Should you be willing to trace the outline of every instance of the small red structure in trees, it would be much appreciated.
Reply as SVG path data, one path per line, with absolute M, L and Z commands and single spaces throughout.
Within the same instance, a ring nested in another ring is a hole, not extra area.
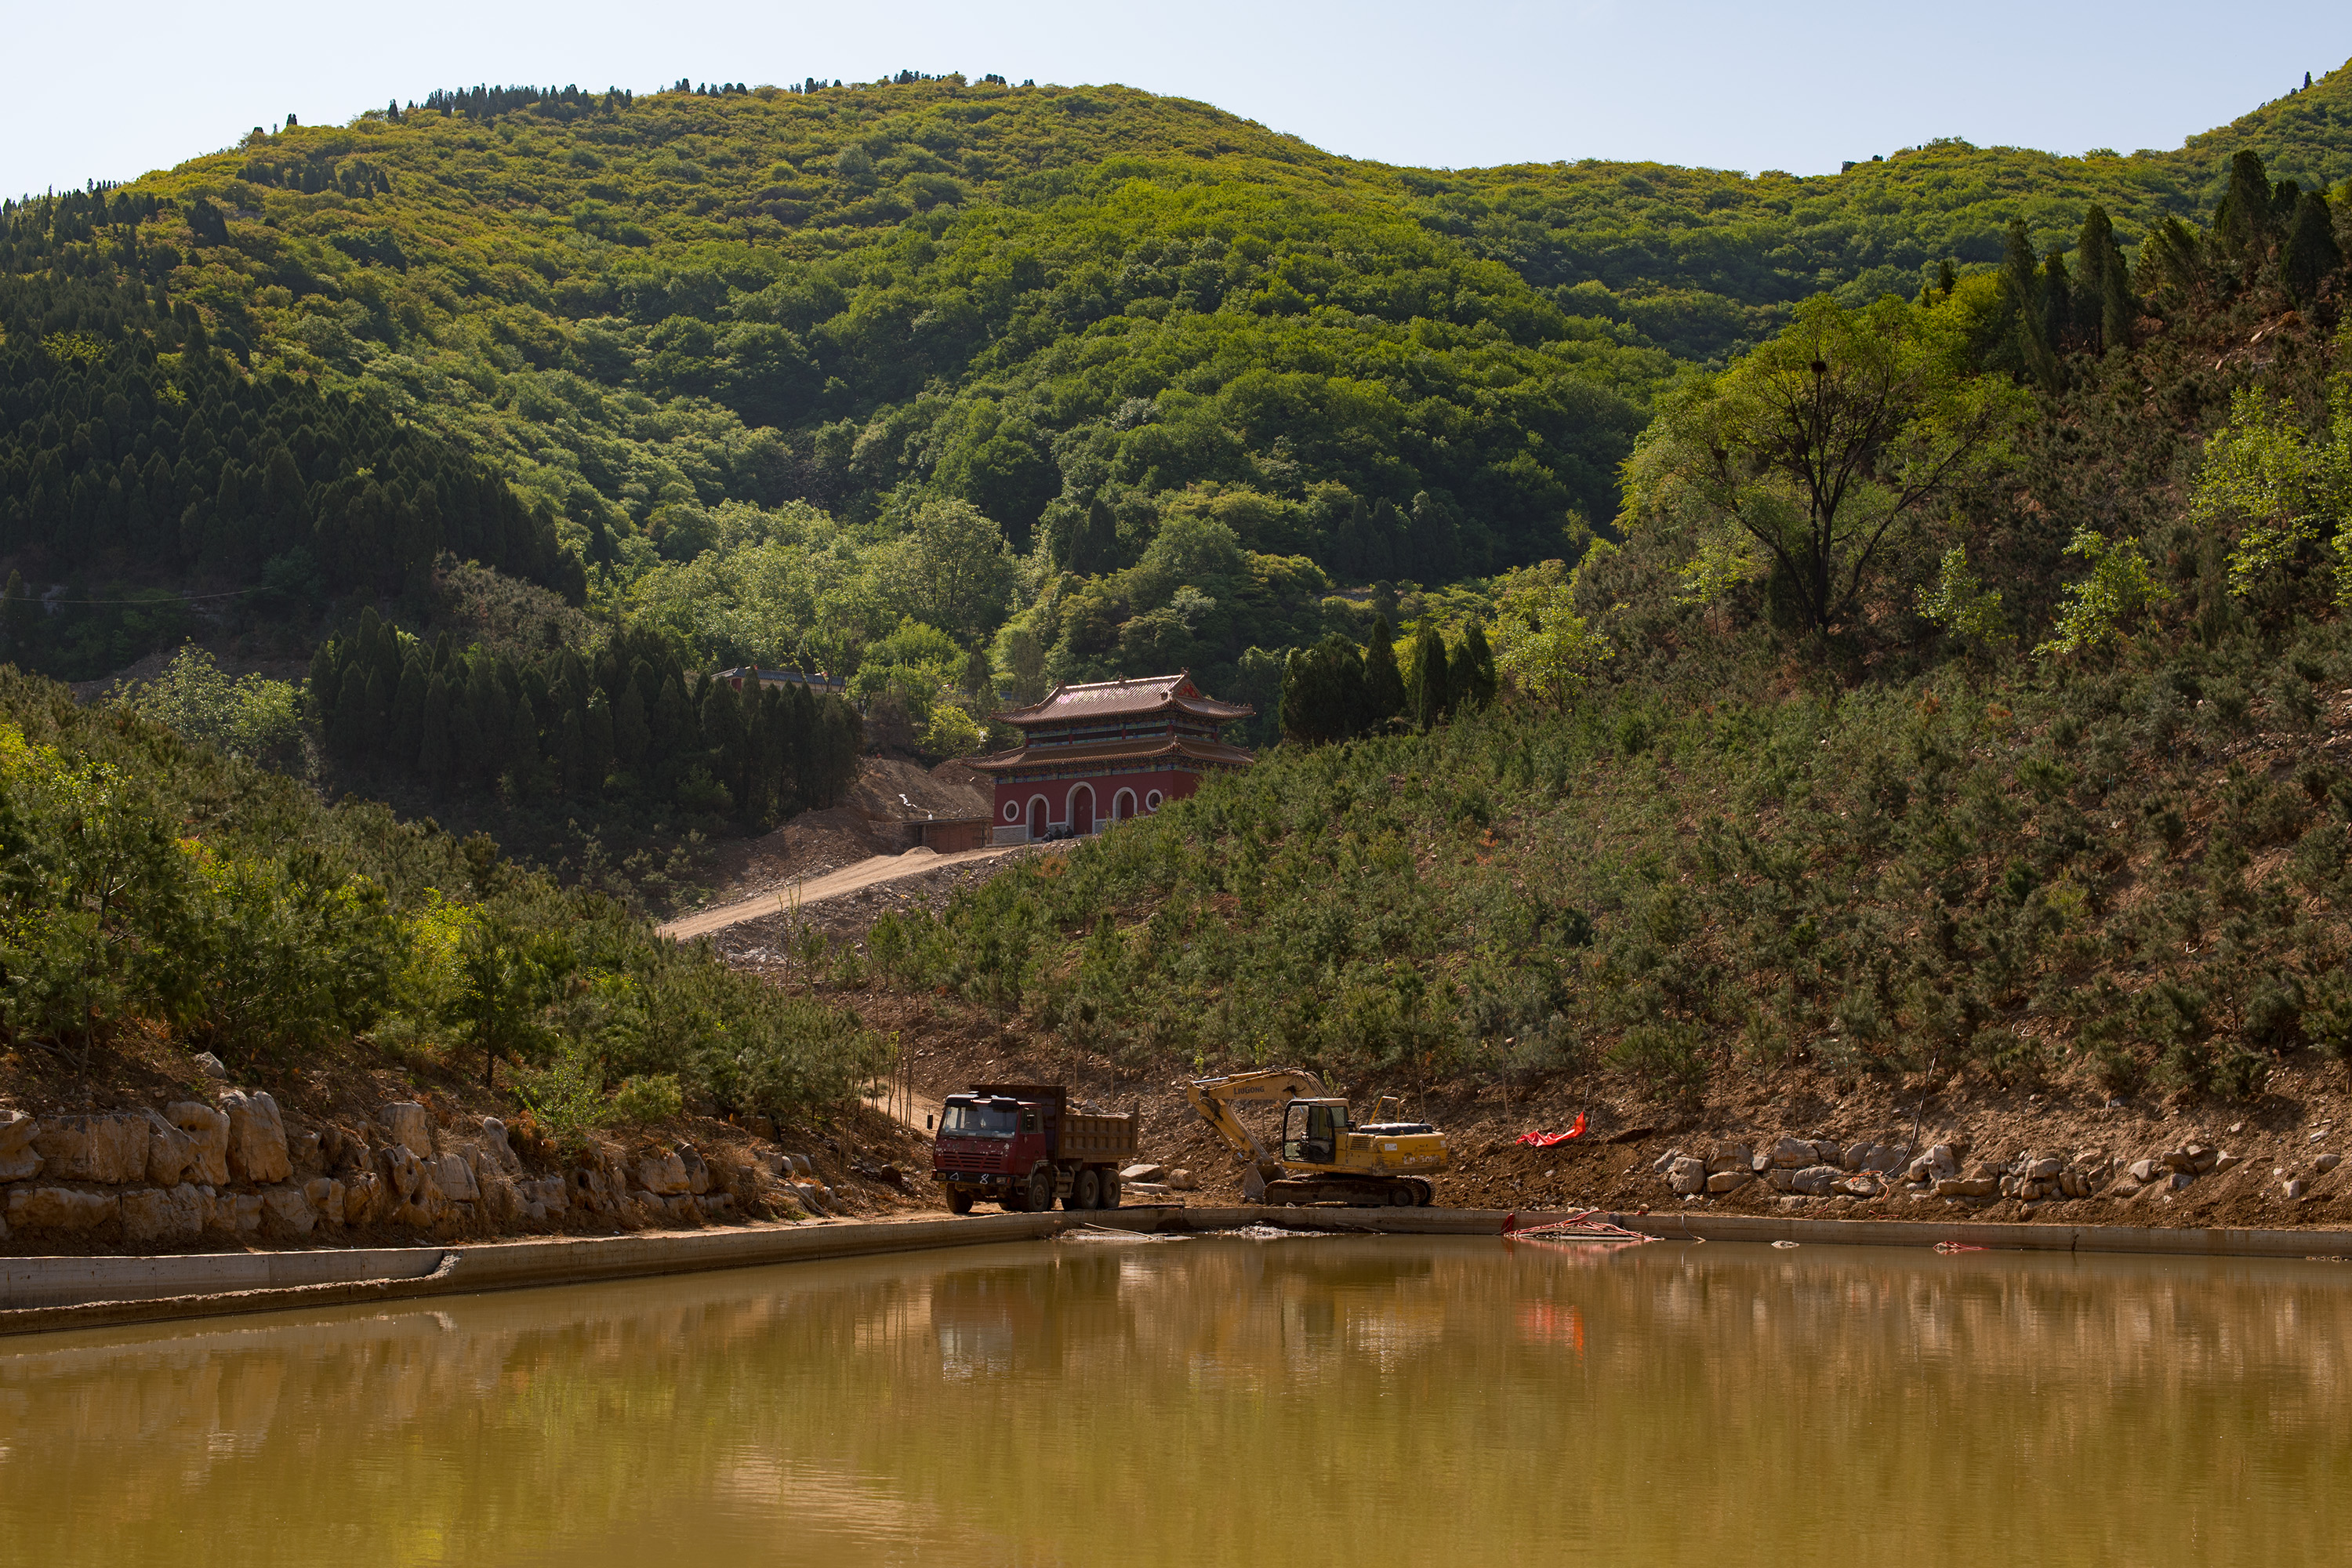
M 971 765 L 994 778 L 993 842 L 1018 843 L 1052 837 L 1091 834 L 1192 794 L 1206 773 L 1246 768 L 1254 754 L 1218 738 L 1223 725 L 1255 714 L 1250 706 L 1218 702 L 1201 692 L 1186 670 L 1176 675 L 1062 686 L 1037 704 L 1000 712 L 997 719 L 1024 731 L 1024 744 L 1016 750 L 974 760 Z

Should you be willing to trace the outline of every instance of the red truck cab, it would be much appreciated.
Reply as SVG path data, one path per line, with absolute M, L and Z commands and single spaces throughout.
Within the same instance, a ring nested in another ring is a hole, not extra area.
M 1059 1198 L 1069 1210 L 1116 1207 L 1119 1201 L 1119 1163 L 1133 1155 L 1139 1114 L 1109 1115 L 1070 1108 L 1064 1086 L 978 1085 L 971 1092 L 948 1095 L 934 1140 L 934 1179 L 942 1184 L 950 1210 L 966 1215 L 979 1199 L 994 1201 L 1006 1210 L 1045 1211 Z

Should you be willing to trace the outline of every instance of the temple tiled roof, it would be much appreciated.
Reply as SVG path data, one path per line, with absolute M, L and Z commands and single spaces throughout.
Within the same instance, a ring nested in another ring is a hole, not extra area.
M 969 766 L 988 773 L 1007 773 L 1027 768 L 1084 766 L 1127 761 L 1162 761 L 1179 758 L 1216 765 L 1248 766 L 1255 760 L 1248 750 L 1190 736 L 1166 735 L 1109 740 L 1081 744 L 1033 746 L 970 760 Z
M 1255 710 L 1248 705 L 1219 702 L 1201 693 L 1186 670 L 1174 675 L 1060 686 L 1044 700 L 1031 706 L 1005 710 L 996 716 L 1003 722 L 1017 727 L 1146 716 L 1172 709 L 1201 719 L 1222 722 L 1255 716 Z

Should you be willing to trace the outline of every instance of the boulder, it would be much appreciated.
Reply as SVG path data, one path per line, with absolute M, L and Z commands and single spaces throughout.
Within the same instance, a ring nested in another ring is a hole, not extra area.
M 2325 1174 L 2330 1173 L 2341 1163 L 2342 1157 L 2339 1153 L 2331 1152 L 2321 1155 L 2313 1162 L 2314 1168 L 2318 1173 Z
M 381 1152 L 381 1158 L 389 1202 L 394 1206 L 414 1203 L 421 1196 L 427 1184 L 426 1171 L 416 1154 L 405 1143 L 394 1143 Z
M 264 1091 L 225 1090 L 220 1102 L 229 1120 L 228 1161 L 230 1175 L 235 1180 L 260 1184 L 284 1182 L 291 1173 L 291 1161 L 282 1116 L 273 1098 Z
M 1776 1192 L 1786 1194 L 1795 1191 L 1796 1170 L 1789 1167 L 1776 1165 L 1769 1168 L 1761 1173 L 1768 1184 Z
M 1802 1196 L 1828 1196 L 1834 1191 L 1843 1173 L 1836 1165 L 1822 1163 L 1801 1169 L 1793 1174 L 1793 1190 Z
M 6 1218 L 12 1228 L 79 1232 L 90 1230 L 118 1217 L 120 1200 L 115 1194 L 89 1193 L 68 1188 L 47 1187 L 19 1187 L 9 1193 Z
M 515 1182 L 492 1168 L 477 1173 L 477 1184 L 481 1195 L 480 1202 L 484 1215 L 496 1225 L 510 1224 L 522 1214 L 524 1205 Z
M 1868 1164 L 1874 1148 L 1871 1144 L 1859 1142 L 1846 1146 L 1842 1152 L 1839 1163 L 1845 1170 L 1857 1171 L 1872 1168 Z
M 2224 1173 L 2243 1163 L 2242 1157 L 2230 1151 L 2221 1151 L 2212 1167 L 2213 1173 Z
M 1748 1145 L 1730 1143 L 1717 1146 L 1708 1155 L 1707 1169 L 1711 1174 L 1734 1172 L 1753 1174 L 1755 1155 Z
M 1688 1195 L 1706 1190 L 1708 1177 L 1705 1162 L 1691 1156 L 1682 1156 L 1674 1161 L 1667 1173 L 1667 1180 L 1672 1190 L 1678 1194 Z
M 723 1192 L 716 1192 L 700 1198 L 704 1218 L 713 1223 L 734 1223 L 738 1216 L 732 1194 Z
M 122 1194 L 119 1208 L 126 1242 L 141 1243 L 194 1238 L 204 1228 L 207 1205 L 200 1190 L 192 1184 L 180 1184 L 168 1188 L 145 1188 Z
M 512 1149 L 507 1125 L 501 1119 L 485 1118 L 482 1124 L 485 1150 L 501 1173 L 510 1177 L 521 1175 L 522 1172 L 521 1163 Z
M 711 1191 L 712 1180 L 709 1166 L 691 1143 L 680 1143 L 677 1153 L 687 1175 L 687 1193 L 698 1195 Z
M 480 1194 L 475 1173 L 462 1155 L 452 1152 L 436 1156 L 427 1166 L 443 1196 L 454 1202 L 478 1202 Z
M 259 1233 L 262 1225 L 263 1199 L 258 1194 L 216 1194 L 211 1205 L 207 1224 L 207 1229 L 236 1236 L 251 1237 Z
M 2298 1177 L 2290 1179 L 2282 1184 L 2282 1191 L 2284 1197 L 2290 1201 L 2301 1200 L 2308 1191 L 2308 1182 Z
M 1884 1175 L 1894 1175 L 1901 1170 L 1903 1160 L 1901 1152 L 1886 1144 L 1873 1144 L 1859 1164 L 1862 1170 Z
M 231 1179 L 227 1161 L 230 1119 L 214 1107 L 196 1101 L 181 1101 L 167 1107 L 166 1120 L 188 1135 L 194 1147 L 186 1175 L 200 1184 L 222 1185 Z
M 214 1080 L 226 1082 L 228 1077 L 225 1064 L 212 1052 L 200 1052 L 194 1057 L 193 1061 L 205 1077 Z
M 646 1193 L 662 1197 L 688 1194 L 689 1179 L 683 1158 L 676 1152 L 657 1152 L 641 1158 L 634 1173 L 637 1184 Z
M 1999 1189 L 1999 1179 L 1988 1176 L 1951 1177 L 1937 1179 L 1933 1189 L 1936 1196 L 1951 1198 L 1981 1198 L 1997 1195 Z
M 1161 1164 L 1150 1163 L 1139 1163 L 1124 1168 L 1119 1173 L 1123 1183 L 1157 1183 L 1163 1179 L 1166 1170 Z
M 52 1180 L 125 1184 L 142 1181 L 146 1174 L 149 1131 L 143 1113 L 110 1113 L 43 1118 L 32 1139 L 33 1147 L 41 1158 L 41 1172 Z
M 1714 1194 L 1722 1194 L 1735 1191 L 1754 1180 L 1753 1171 L 1745 1169 L 1728 1169 L 1711 1173 L 1706 1183 L 1707 1192 Z
M 320 1176 L 304 1182 L 301 1188 L 304 1197 L 321 1223 L 333 1226 L 341 1226 L 345 1223 L 347 1190 L 342 1183 L 332 1178 Z
M 1197 1187 L 1197 1181 L 1192 1172 L 1188 1168 L 1171 1168 L 1168 1173 L 1167 1184 L 1171 1188 L 1178 1191 L 1192 1191 Z
M 0 1183 L 26 1180 L 37 1174 L 42 1165 L 42 1157 L 32 1144 L 38 1124 L 35 1118 L 20 1110 L 0 1110 Z
M 1769 1160 L 1773 1166 L 1795 1170 L 1819 1163 L 1819 1156 L 1812 1142 L 1783 1134 L 1770 1152 Z
M 149 1137 L 144 1178 L 152 1186 L 167 1189 L 179 1184 L 198 1156 L 194 1142 L 187 1133 L 151 1111 L 147 1115 Z
M 343 1224 L 354 1226 L 367 1224 L 376 1217 L 385 1205 L 386 1189 L 383 1178 L 372 1171 L 353 1171 L 342 1179 Z
M 2134 1182 L 2145 1185 L 2156 1180 L 2158 1171 L 2164 1167 L 2164 1163 L 2155 1159 L 2144 1158 L 2131 1163 L 2127 1169 L 2129 1175 Z
M 2168 1185 L 2170 1190 L 2177 1193 L 2189 1189 L 2197 1178 L 2195 1172 L 2175 1171 L 2168 1178 Z
M 394 1142 L 404 1145 L 421 1156 L 433 1151 L 433 1120 L 424 1106 L 415 1102 L 389 1102 L 381 1108 L 379 1117 L 390 1133 Z
M 2070 1168 L 2062 1171 L 2057 1179 L 2060 1195 L 2069 1199 L 2081 1199 L 2090 1195 L 2091 1186 L 2086 1175 L 2082 1170 Z
M 1866 1171 L 1848 1177 L 1837 1184 L 1836 1191 L 1845 1195 L 1860 1198 L 1872 1198 L 1880 1195 L 1884 1189 L 1883 1182 L 1879 1174 Z
M 2022 1173 L 2030 1180 L 2050 1180 L 2057 1177 L 2063 1168 L 2063 1163 L 2056 1156 L 2042 1156 L 2029 1160 Z
M 289 1184 L 268 1187 L 260 1195 L 265 1225 L 274 1234 L 307 1237 L 316 1226 L 319 1218 L 300 1188 Z

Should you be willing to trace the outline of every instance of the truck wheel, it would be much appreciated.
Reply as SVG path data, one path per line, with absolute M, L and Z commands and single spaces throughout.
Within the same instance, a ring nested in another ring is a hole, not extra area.
M 1420 1195 L 1410 1184 L 1399 1183 L 1390 1187 L 1387 1196 L 1388 1205 L 1400 1207 L 1415 1206 Z
M 1434 1202 L 1434 1184 L 1425 1179 L 1416 1178 L 1412 1182 L 1416 1190 L 1416 1204 L 1420 1206 L 1427 1206 Z
M 1090 1210 L 1098 1206 L 1099 1183 L 1097 1173 L 1093 1168 L 1083 1168 L 1075 1175 L 1069 1194 L 1063 1200 L 1066 1208 L 1071 1210 Z
M 1043 1212 L 1051 1209 L 1055 1198 L 1055 1173 L 1050 1165 L 1041 1163 L 1031 1172 L 1027 1184 L 1026 1200 L 1029 1212 Z
M 1121 1181 L 1117 1168 L 1108 1168 L 1099 1173 L 1097 1206 L 1104 1209 L 1116 1209 L 1121 1205 Z
M 951 1186 L 947 1191 L 948 1205 L 952 1213 L 959 1215 L 968 1215 L 972 1211 L 974 1197 L 970 1188 Z

